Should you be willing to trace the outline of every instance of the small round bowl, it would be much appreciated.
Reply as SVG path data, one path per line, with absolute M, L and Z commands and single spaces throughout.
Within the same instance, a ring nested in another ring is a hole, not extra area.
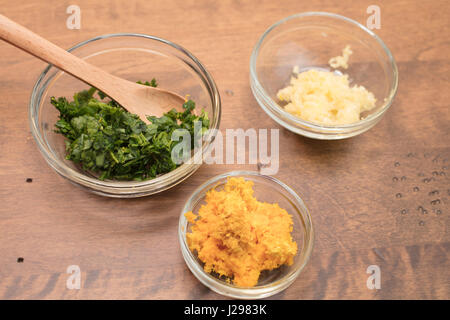
M 357 22 L 339 15 L 321 12 L 308 12 L 288 17 L 276 23 L 266 30 L 257 43 L 252 53 L 250 63 L 250 82 L 253 93 L 257 101 L 264 111 L 275 121 L 289 130 L 301 135 L 312 138 L 331 140 L 347 138 L 357 135 L 371 128 L 376 124 L 391 105 L 397 90 L 398 82 L 398 73 L 396 64 L 391 53 L 382 40 L 370 30 Z M 306 121 L 285 111 L 277 98 L 277 92 L 288 85 L 292 75 L 293 67 L 298 66 L 300 71 L 305 71 L 313 68 L 331 71 L 328 62 L 330 58 L 341 55 L 343 50 L 349 44 L 354 54 L 350 56 L 348 69 L 340 69 L 343 73 L 348 74 L 352 85 L 361 85 L 374 94 L 377 100 L 376 107 L 368 112 L 362 114 L 362 119 L 355 123 L 343 125 L 325 125 Z
M 182 254 L 189 268 L 199 281 L 212 290 L 218 293 L 229 297 L 243 299 L 258 299 L 268 297 L 280 292 L 293 283 L 307 263 L 313 249 L 314 233 L 311 218 L 307 208 L 300 197 L 289 187 L 275 178 L 250 171 L 233 171 L 213 178 L 201 185 L 190 197 L 182 210 L 179 222 L 179 238 Z M 184 214 L 190 211 L 197 215 L 198 210 L 205 201 L 206 192 L 213 188 L 221 189 L 229 177 L 243 177 L 254 182 L 254 195 L 258 201 L 273 203 L 277 203 L 292 216 L 293 224 L 292 239 L 297 242 L 298 250 L 292 266 L 285 266 L 269 271 L 262 271 L 257 286 L 245 288 L 235 286 L 204 271 L 202 263 L 195 254 L 189 249 L 185 235 L 191 231 L 191 226 Z
M 134 82 L 139 80 L 144 81 L 156 78 L 159 87 L 175 92 L 183 96 L 190 95 L 190 99 L 195 101 L 197 110 L 205 109 L 210 117 L 210 129 L 218 129 L 220 120 L 221 108 L 220 96 L 213 79 L 200 62 L 188 51 L 176 44 L 156 37 L 140 34 L 111 34 L 93 38 L 76 45 L 68 50 L 73 54 L 115 75 Z M 160 192 L 176 185 L 194 173 L 201 164 L 193 162 L 183 164 L 169 173 L 142 182 L 109 180 L 103 181 L 84 171 L 72 161 L 65 159 L 66 153 L 64 140 L 63 136 L 54 132 L 59 113 L 50 102 L 50 96 L 63 96 L 71 99 L 75 92 L 89 88 L 87 84 L 49 65 L 40 76 L 33 89 L 29 109 L 29 116 L 32 133 L 43 156 L 48 163 L 57 173 L 77 185 L 97 194 L 113 197 L 135 197 L 144 196 Z M 211 137 L 206 137 L 201 152 L 206 152 L 212 141 Z

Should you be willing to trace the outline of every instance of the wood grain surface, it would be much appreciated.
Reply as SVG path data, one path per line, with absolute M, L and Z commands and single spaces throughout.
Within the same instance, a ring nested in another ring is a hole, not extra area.
M 449 120 L 450 80 L 450 5 L 448 1 L 329 1 L 325 0 L 241 1 L 158 1 L 76 1 L 81 9 L 81 30 L 66 29 L 66 8 L 75 1 L 10 1 L 0 0 L 1 13 L 64 48 L 97 35 L 118 32 L 146 33 L 169 39 L 187 48 L 204 63 L 213 76 L 220 90 L 223 106 L 221 128 L 280 128 L 280 169 L 276 177 L 290 185 L 302 196 L 310 210 L 316 232 L 315 246 L 310 262 L 293 285 L 273 298 L 280 299 L 450 299 L 450 238 L 449 234 L 450 168 Z M 91 194 L 77 188 L 59 176 L 46 164 L 31 135 L 28 122 L 28 106 L 31 90 L 45 64 L 8 44 L 0 41 L 0 298 L 5 299 L 165 299 L 214 299 L 223 298 L 202 285 L 189 271 L 181 255 L 177 234 L 178 221 L 181 208 L 193 190 L 209 177 L 238 168 L 257 170 L 256 165 L 204 165 L 187 181 L 164 193 L 139 199 L 110 199 Z M 399 90 L 393 106 L 373 129 L 357 137 L 341 141 L 317 141 L 298 136 L 280 127 L 261 110 L 250 91 L 248 66 L 252 48 L 260 35 L 273 23 L 291 14 L 307 11 L 327 11 L 341 14 L 365 24 L 367 18 L 366 7 L 377 3 L 381 9 L 381 29 L 376 31 L 392 51 L 399 66 Z M 369 290 L 366 285 L 368 265 L 379 265 L 381 270 L 381 290 Z M 68 265 L 80 265 L 82 281 L 80 290 L 67 290 Z

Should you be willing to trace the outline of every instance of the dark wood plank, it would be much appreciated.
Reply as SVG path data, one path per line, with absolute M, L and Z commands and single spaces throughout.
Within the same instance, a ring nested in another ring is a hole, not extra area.
M 77 1 L 82 11 L 82 30 L 67 30 L 65 26 L 67 1 L 30 1 L 20 6 L 11 1 L 0 0 L 2 13 L 65 48 L 99 34 L 130 31 L 157 35 L 185 46 L 199 58 L 213 75 L 220 89 L 223 105 L 222 128 L 279 128 L 282 159 L 277 177 L 299 192 L 310 209 L 316 231 L 315 247 L 311 261 L 294 284 L 275 298 L 304 299 L 366 298 L 383 299 L 450 299 L 449 224 L 450 127 L 449 98 L 450 51 L 449 32 L 450 7 L 447 1 L 386 1 L 381 4 L 382 28 L 377 32 L 391 49 L 399 65 L 400 86 L 394 105 L 378 125 L 363 135 L 344 141 L 315 141 L 298 136 L 279 127 L 258 106 L 249 88 L 248 67 L 251 51 L 259 36 L 269 25 L 293 13 L 318 10 L 339 13 L 364 23 L 367 18 L 366 9 L 374 1 L 219 1 L 111 1 L 105 2 Z M 214 175 L 238 168 L 256 169 L 256 165 L 232 166 L 228 165 L 204 166 L 184 183 L 162 194 L 140 199 L 109 199 L 86 193 L 56 175 L 41 157 L 30 134 L 27 117 L 27 108 L 32 86 L 45 64 L 0 41 L 0 201 L 0 299 L 93 298 L 198 298 L 213 299 L 221 297 L 207 289 L 190 273 L 181 256 L 177 235 L 178 218 L 184 202 L 197 186 Z M 66 290 L 66 268 L 74 263 L 82 269 L 82 290 Z M 373 264 L 379 265 L 382 273 L 382 290 L 368 290 L 366 268 Z M 18 257 L 24 257 L 22 264 L 17 262 Z

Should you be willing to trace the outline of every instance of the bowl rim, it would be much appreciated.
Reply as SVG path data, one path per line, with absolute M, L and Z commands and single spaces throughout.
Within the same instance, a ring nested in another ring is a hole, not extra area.
M 253 49 L 250 60 L 250 78 L 254 83 L 255 89 L 261 93 L 261 98 L 273 109 L 280 113 L 296 125 L 306 127 L 313 129 L 336 131 L 340 129 L 355 129 L 366 124 L 368 125 L 379 118 L 392 104 L 396 95 L 398 87 L 398 70 L 396 62 L 391 52 L 384 42 L 372 31 L 363 25 L 356 21 L 347 17 L 341 15 L 328 12 L 311 11 L 311 12 L 298 13 L 284 18 L 273 24 L 266 30 L 258 40 Z M 361 29 L 375 39 L 387 55 L 393 71 L 393 79 L 388 97 L 386 97 L 381 108 L 376 112 L 354 123 L 337 125 L 328 125 L 307 121 L 293 115 L 286 111 L 270 97 L 259 81 L 256 72 L 256 64 L 258 57 L 260 48 L 263 42 L 272 31 L 282 24 L 294 19 L 301 19 L 307 17 L 316 17 L 314 16 L 336 19 L 353 25 Z M 279 118 L 277 114 L 272 115 Z
M 85 187 L 91 188 L 95 190 L 99 190 L 101 194 L 107 194 L 112 196 L 118 192 L 125 196 L 129 192 L 132 194 L 137 194 L 141 192 L 146 193 L 153 187 L 157 188 L 156 192 L 163 191 L 173 186 L 173 182 L 180 182 L 192 174 L 201 164 L 195 164 L 190 161 L 167 173 L 151 179 L 142 181 L 100 180 L 79 172 L 69 167 L 63 162 L 58 159 L 48 150 L 47 145 L 38 127 L 38 113 L 40 109 L 42 92 L 45 91 L 48 85 L 58 73 L 58 71 L 43 83 L 46 75 L 52 70 L 63 71 L 49 64 L 39 76 L 32 90 L 29 105 L 29 120 L 32 134 L 41 152 L 46 160 L 53 169 L 62 176 Z M 112 38 L 120 38 L 133 37 L 153 40 L 162 43 L 171 47 L 182 53 L 194 63 L 199 69 L 204 83 L 206 79 L 206 88 L 209 94 L 214 111 L 214 117 L 210 118 L 212 120 L 210 129 L 218 129 L 220 125 L 221 115 L 221 101 L 219 92 L 216 84 L 211 75 L 200 61 L 189 51 L 183 47 L 168 40 L 154 36 L 140 33 L 112 33 L 97 36 L 78 43 L 66 51 L 71 52 L 81 47 L 97 41 Z M 202 155 L 208 150 L 214 138 L 213 130 L 209 130 L 208 134 L 204 139 L 206 142 L 202 149 Z M 190 160 L 194 159 L 197 154 L 193 154 Z
M 261 174 L 256 171 L 233 171 L 220 174 L 209 179 L 198 187 L 189 197 L 181 211 L 178 229 L 178 236 L 183 257 L 188 267 L 198 280 L 203 284 L 215 292 L 230 297 L 242 299 L 255 299 L 266 298 L 282 291 L 292 284 L 302 271 L 307 264 L 311 256 L 314 245 L 315 235 L 311 216 L 307 207 L 300 196 L 289 186 L 277 179 L 271 176 Z M 303 257 L 303 261 L 293 270 L 282 278 L 272 283 L 256 287 L 237 287 L 219 280 L 206 272 L 198 263 L 195 256 L 188 247 L 186 239 L 182 233 L 186 233 L 184 222 L 188 223 L 184 214 L 189 211 L 194 204 L 193 201 L 199 196 L 212 188 L 221 180 L 231 177 L 240 177 L 252 176 L 262 178 L 273 184 L 277 185 L 290 194 L 295 200 L 294 204 L 299 214 L 298 218 L 304 221 L 304 228 L 305 234 L 302 241 L 306 242 L 306 246 L 301 253 Z

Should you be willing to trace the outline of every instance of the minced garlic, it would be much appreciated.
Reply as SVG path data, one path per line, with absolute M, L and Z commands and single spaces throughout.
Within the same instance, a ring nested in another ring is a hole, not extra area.
M 359 121 L 361 113 L 373 109 L 375 106 L 376 100 L 373 94 L 362 86 L 355 85 L 350 87 L 348 75 L 339 75 L 332 72 L 312 69 L 292 76 L 289 86 L 280 90 L 277 94 L 278 99 L 289 103 L 283 107 L 286 111 L 307 121 L 330 125 L 347 124 Z
M 337 68 L 342 67 L 343 69 L 347 69 L 348 67 L 348 61 L 351 54 L 353 53 L 350 46 L 348 45 L 343 49 L 342 54 L 342 56 L 337 56 L 330 59 L 328 63 L 333 68 Z
M 189 211 L 185 216 L 192 225 L 191 232 L 186 235 L 189 248 L 192 252 L 196 251 L 200 260 L 204 263 L 204 270 L 209 273 L 214 272 L 220 276 L 224 276 L 235 285 L 241 287 L 251 287 L 257 284 L 261 271 L 275 269 L 285 264 L 292 265 L 294 257 L 297 252 L 297 243 L 292 239 L 291 234 L 293 227 L 292 217 L 276 203 L 272 204 L 258 201 L 253 195 L 253 182 L 241 178 L 229 178 L 222 191 L 212 189 L 206 193 L 206 203 L 199 208 L 198 216 Z

